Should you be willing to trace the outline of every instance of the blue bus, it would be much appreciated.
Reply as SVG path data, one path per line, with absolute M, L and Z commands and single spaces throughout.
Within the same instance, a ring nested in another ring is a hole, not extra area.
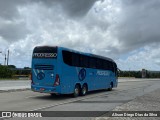
M 34 48 L 32 56 L 32 68 L 31 73 L 32 71 L 31 80 L 31 90 L 37 92 L 46 93 L 50 93 L 51 95 L 58 94 L 71 94 L 75 97 L 79 96 L 80 95 L 84 96 L 89 91 L 104 89 L 112 90 L 113 87 L 117 87 L 117 66 L 115 62 L 111 59 L 106 57 L 104 57 L 97 55 L 86 53 L 81 52 L 66 48 L 62 47 L 54 46 L 38 46 Z

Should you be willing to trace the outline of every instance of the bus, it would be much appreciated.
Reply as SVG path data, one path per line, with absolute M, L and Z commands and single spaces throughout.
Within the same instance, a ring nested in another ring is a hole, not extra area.
M 50 93 L 51 95 L 60 94 L 71 94 L 75 97 L 79 96 L 80 95 L 84 96 L 87 92 L 95 90 L 106 89 L 111 91 L 113 87 L 117 87 L 118 82 L 117 75 L 117 65 L 112 59 L 105 57 L 88 53 L 85 53 L 66 48 L 57 46 L 36 46 L 33 51 L 32 58 L 31 80 L 31 90 L 36 92 L 45 93 Z

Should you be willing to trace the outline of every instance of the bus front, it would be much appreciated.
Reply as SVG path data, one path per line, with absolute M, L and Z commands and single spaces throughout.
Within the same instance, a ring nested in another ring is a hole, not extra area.
M 43 46 L 39 46 L 34 48 L 32 58 L 32 65 L 31 86 L 32 91 L 44 93 L 57 93 L 59 92 L 58 87 L 60 85 L 60 81 L 59 76 L 57 73 L 57 65 L 58 51 L 58 47 Z

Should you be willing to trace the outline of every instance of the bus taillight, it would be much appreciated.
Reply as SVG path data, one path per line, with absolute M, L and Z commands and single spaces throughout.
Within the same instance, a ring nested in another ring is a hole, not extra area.
M 55 83 L 54 81 L 54 86 L 56 86 L 60 85 L 60 79 L 58 74 L 56 74 Z

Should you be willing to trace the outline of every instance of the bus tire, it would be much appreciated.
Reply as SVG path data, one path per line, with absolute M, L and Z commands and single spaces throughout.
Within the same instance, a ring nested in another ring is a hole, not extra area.
M 87 85 L 85 84 L 82 86 L 81 93 L 80 92 L 81 96 L 85 96 L 87 92 Z
M 113 85 L 113 83 L 111 82 L 109 87 L 108 90 L 108 91 L 112 91 Z
M 73 96 L 74 97 L 78 97 L 80 93 L 80 89 L 79 85 L 76 84 L 74 89 Z
M 51 97 L 55 97 L 58 96 L 54 93 L 50 93 Z

